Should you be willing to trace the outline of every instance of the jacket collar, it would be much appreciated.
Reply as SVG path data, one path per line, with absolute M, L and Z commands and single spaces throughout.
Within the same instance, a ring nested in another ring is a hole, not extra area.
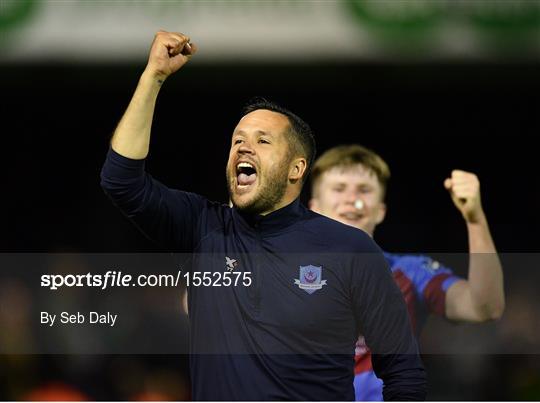
M 299 197 L 290 204 L 280 209 L 274 211 L 266 215 L 253 214 L 249 214 L 242 212 L 236 208 L 233 208 L 234 214 L 241 221 L 250 228 L 262 234 L 276 233 L 281 231 L 297 222 L 305 213 L 306 209 L 300 202 Z

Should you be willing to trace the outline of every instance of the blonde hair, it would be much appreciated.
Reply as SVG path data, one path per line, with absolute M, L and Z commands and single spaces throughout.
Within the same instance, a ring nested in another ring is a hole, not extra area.
M 324 173 L 336 167 L 345 168 L 349 168 L 354 166 L 360 164 L 367 169 L 376 175 L 377 179 L 381 186 L 382 192 L 382 201 L 386 193 L 387 185 L 391 175 L 390 170 L 386 162 L 375 152 L 367 148 L 357 144 L 351 145 L 342 145 L 331 148 L 322 154 L 314 163 L 311 174 L 311 193 L 315 194 L 316 189 L 319 184 Z

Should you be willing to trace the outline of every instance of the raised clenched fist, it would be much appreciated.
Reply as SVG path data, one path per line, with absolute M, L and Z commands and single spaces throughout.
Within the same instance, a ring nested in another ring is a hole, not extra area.
M 146 71 L 155 77 L 159 80 L 164 80 L 170 75 L 179 70 L 191 57 L 197 50 L 196 46 L 190 42 L 190 38 L 182 33 L 174 32 L 158 31 L 156 34 L 150 50 Z
M 453 170 L 451 173 L 451 177 L 446 179 L 444 182 L 445 187 L 449 192 L 455 205 L 460 211 L 467 222 L 474 223 L 482 219 L 484 215 L 481 203 L 480 192 L 480 183 L 478 177 L 473 173 L 460 170 Z

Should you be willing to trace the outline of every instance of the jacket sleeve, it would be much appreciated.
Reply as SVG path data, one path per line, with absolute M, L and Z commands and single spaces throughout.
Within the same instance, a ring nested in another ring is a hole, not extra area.
M 425 400 L 427 386 L 425 371 L 419 355 L 417 344 L 412 330 L 405 303 L 400 291 L 394 282 L 383 254 L 372 240 L 367 253 L 359 254 L 355 257 L 352 286 L 352 297 L 359 326 L 359 332 L 364 335 L 366 342 L 372 353 L 372 360 L 373 368 L 377 376 L 383 380 L 383 394 L 384 400 Z
M 110 148 L 101 172 L 101 185 L 105 192 L 119 209 L 136 224 L 145 235 L 167 249 L 182 252 L 191 252 L 197 240 L 197 234 L 198 220 L 205 205 L 206 199 L 196 194 L 170 189 L 151 177 L 144 169 L 145 160 L 134 160 L 122 156 Z

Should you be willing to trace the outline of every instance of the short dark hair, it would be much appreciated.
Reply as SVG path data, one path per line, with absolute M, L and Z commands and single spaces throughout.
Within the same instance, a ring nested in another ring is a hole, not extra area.
M 290 150 L 293 155 L 299 155 L 305 157 L 307 162 L 307 168 L 301 182 L 305 182 L 308 176 L 315 159 L 316 151 L 316 143 L 311 128 L 303 119 L 284 107 L 266 99 L 261 97 L 257 97 L 252 99 L 243 107 L 241 117 L 242 117 L 254 111 L 263 109 L 279 113 L 287 117 L 290 125 L 289 136 L 292 141 Z

